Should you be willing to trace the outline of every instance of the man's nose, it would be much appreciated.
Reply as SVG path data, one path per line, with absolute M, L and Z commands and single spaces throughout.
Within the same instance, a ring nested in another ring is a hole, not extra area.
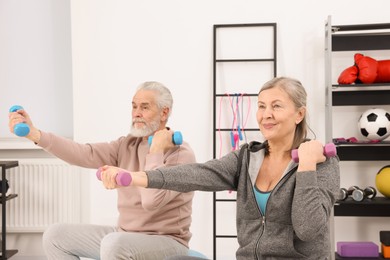
M 133 117 L 142 117 L 142 114 L 141 109 L 135 108 L 134 107 L 132 111 Z

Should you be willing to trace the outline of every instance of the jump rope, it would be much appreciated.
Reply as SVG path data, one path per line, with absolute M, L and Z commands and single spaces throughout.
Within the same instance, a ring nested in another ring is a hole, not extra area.
M 226 93 L 225 95 L 221 97 L 220 102 L 219 116 L 218 125 L 218 129 L 220 145 L 219 158 L 223 157 L 222 156 L 222 150 L 223 144 L 221 130 L 222 104 L 225 96 L 229 101 L 232 113 L 232 124 L 230 132 L 230 142 L 232 151 L 239 149 L 240 141 L 246 140 L 244 141 L 247 142 L 247 139 L 245 129 L 249 116 L 251 107 L 251 103 L 250 96 L 247 95 L 245 93 L 230 95 Z M 244 116 L 244 104 L 243 100 L 246 95 L 248 97 L 248 103 L 247 112 L 245 120 L 243 120 Z

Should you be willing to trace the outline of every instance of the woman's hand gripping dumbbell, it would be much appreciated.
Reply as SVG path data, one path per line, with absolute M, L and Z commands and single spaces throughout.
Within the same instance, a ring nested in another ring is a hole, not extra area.
M 115 188 L 116 185 L 123 186 L 128 186 L 130 185 L 132 181 L 132 177 L 130 173 L 125 171 L 119 171 L 115 176 L 115 181 L 112 181 L 111 184 L 108 185 L 111 187 L 105 187 L 108 188 Z M 96 173 L 97 178 L 102 181 L 102 171 L 104 171 L 108 169 L 108 167 L 107 166 L 103 166 L 98 169 Z M 107 177 L 110 178 L 110 176 Z
M 108 180 L 105 184 L 105 188 L 112 189 L 116 187 L 116 185 L 123 186 L 129 186 L 132 181 L 132 177 L 130 173 L 122 169 L 115 167 L 109 166 L 104 166 L 99 168 L 96 175 L 99 180 L 102 180 L 102 171 L 111 171 L 115 172 L 112 175 L 108 173 Z M 170 148 L 173 145 L 181 145 L 183 141 L 181 132 L 172 132 L 169 128 L 157 131 L 155 134 L 159 138 L 158 142 L 154 144 L 154 148 L 150 147 L 150 153 L 156 152 L 163 151 Z M 149 136 L 148 141 L 149 146 L 153 145 L 152 144 L 153 136 Z M 154 149 L 154 151 L 151 150 Z
M 98 178 L 102 180 L 103 184 L 106 189 L 115 189 L 119 186 L 128 186 L 147 187 L 148 183 L 147 176 L 145 172 L 129 172 L 128 170 L 124 169 L 118 167 L 105 165 L 105 166 L 99 168 L 98 172 L 96 174 Z
M 323 155 L 327 157 L 333 157 L 337 155 L 336 145 L 335 147 L 334 143 L 327 143 L 323 148 Z M 299 162 L 298 149 L 293 149 L 291 153 L 292 159 L 297 163 Z

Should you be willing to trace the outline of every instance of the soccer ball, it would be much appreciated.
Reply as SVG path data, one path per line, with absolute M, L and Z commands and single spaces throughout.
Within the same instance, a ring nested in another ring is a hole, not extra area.
M 380 141 L 386 139 L 390 134 L 390 114 L 383 109 L 377 108 L 372 108 L 374 109 L 369 109 L 364 112 L 360 117 L 358 121 L 359 130 L 362 135 L 369 140 L 374 141 Z

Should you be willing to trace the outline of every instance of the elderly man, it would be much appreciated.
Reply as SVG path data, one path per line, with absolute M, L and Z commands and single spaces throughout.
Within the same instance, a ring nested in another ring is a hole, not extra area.
M 43 238 L 43 246 L 48 258 L 55 260 L 78 259 L 82 257 L 105 260 L 130 259 L 136 259 L 159 260 L 169 256 L 187 254 L 191 234 L 189 230 L 191 222 L 193 192 L 185 193 L 163 190 L 142 188 L 130 186 L 117 189 L 119 218 L 117 226 L 103 226 L 87 224 L 54 224 L 45 231 Z M 83 167 L 96 169 L 104 165 L 113 165 L 131 171 L 152 170 L 160 167 L 191 163 L 195 162 L 195 156 L 187 142 L 180 145 L 164 145 L 164 139 L 172 139 L 172 131 L 169 131 L 166 125 L 172 109 L 173 100 L 170 91 L 159 82 L 146 82 L 140 85 L 132 100 L 132 123 L 130 135 L 120 137 L 114 141 L 89 144 L 81 144 L 38 129 L 33 124 L 27 112 L 23 109 L 9 113 L 9 128 L 12 133 L 16 124 L 23 122 L 29 125 L 30 131 L 26 137 L 51 154 L 71 164 Z M 148 145 L 148 137 L 155 134 L 152 143 Z

